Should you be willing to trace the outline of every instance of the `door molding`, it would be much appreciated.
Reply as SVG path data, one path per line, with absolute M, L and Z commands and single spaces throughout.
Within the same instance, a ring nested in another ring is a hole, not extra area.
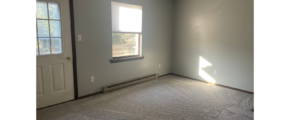
M 74 92 L 75 100 L 78 99 L 78 89 L 77 74 L 77 69 L 76 54 L 76 48 L 75 35 L 75 31 L 74 16 L 73 4 L 73 0 L 69 0 L 70 13 L 71 27 L 71 32 L 72 48 L 73 68 L 73 75 L 74 81 L 73 79 L 74 85 Z

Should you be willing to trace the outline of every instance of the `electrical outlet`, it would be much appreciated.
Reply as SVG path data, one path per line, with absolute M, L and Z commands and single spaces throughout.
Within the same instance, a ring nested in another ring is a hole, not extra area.
M 161 64 L 159 64 L 159 68 L 161 68 Z
M 91 76 L 91 82 L 94 82 L 94 76 Z
M 214 74 L 217 74 L 217 70 L 214 70 Z

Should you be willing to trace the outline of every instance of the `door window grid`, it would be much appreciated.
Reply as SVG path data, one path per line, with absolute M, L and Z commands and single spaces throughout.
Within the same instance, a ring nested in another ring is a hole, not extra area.
M 36 51 L 36 55 L 44 55 L 57 54 L 61 54 L 62 52 L 62 34 L 61 27 L 60 10 L 59 5 L 58 3 L 41 1 L 37 1 L 36 12 L 36 44 L 37 42 Z

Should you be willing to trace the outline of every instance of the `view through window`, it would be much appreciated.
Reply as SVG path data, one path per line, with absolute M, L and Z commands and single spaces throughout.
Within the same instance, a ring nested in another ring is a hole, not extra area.
M 47 2 L 41 1 L 37 1 L 36 12 L 36 55 L 42 55 L 57 54 L 61 54 L 62 52 L 62 41 L 61 28 L 60 13 L 60 9 L 58 3 Z

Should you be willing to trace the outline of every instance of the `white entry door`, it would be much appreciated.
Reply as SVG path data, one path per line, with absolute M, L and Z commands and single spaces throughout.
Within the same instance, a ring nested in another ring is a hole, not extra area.
M 69 0 L 38 0 L 36 6 L 36 40 L 37 72 L 37 108 L 40 108 L 75 99 L 74 98 L 73 77 L 72 56 L 71 33 L 70 21 L 70 17 Z

